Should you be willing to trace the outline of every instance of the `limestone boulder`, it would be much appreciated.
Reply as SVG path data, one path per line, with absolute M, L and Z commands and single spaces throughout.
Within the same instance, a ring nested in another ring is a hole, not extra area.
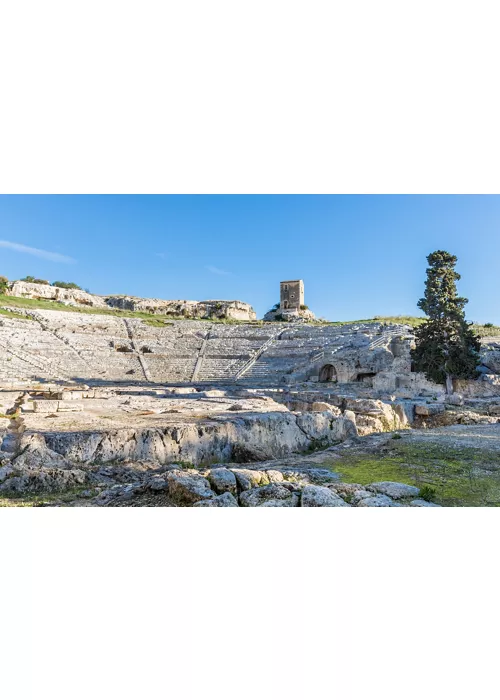
M 0 467 L 0 483 L 4 481 L 9 477 L 15 473 L 15 471 L 11 466 L 8 465 Z
M 195 507 L 240 507 L 235 497 L 231 493 L 227 492 L 209 499 L 205 499 L 197 502 L 192 505 Z
M 231 470 L 235 475 L 238 487 L 241 491 L 245 491 L 261 485 L 269 484 L 269 479 L 266 474 L 267 473 L 257 470 L 253 470 L 240 468 L 236 468 Z
M 211 489 L 208 480 L 201 476 L 190 474 L 189 475 L 179 470 L 173 470 L 167 473 L 168 491 L 169 495 L 174 501 L 180 505 L 191 505 L 203 499 L 213 498 L 216 494 Z
M 365 489 L 354 490 L 350 501 L 352 505 L 357 506 L 362 500 L 373 497 L 373 493 Z
M 357 505 L 359 507 L 393 507 L 398 505 L 394 500 L 387 496 L 382 494 L 377 495 L 366 498 L 360 500 Z
M 209 470 L 207 477 L 211 487 L 217 494 L 222 494 L 226 492 L 233 494 L 237 494 L 237 483 L 235 473 L 226 468 L 221 468 L 216 468 Z
M 271 499 L 262 503 L 260 507 L 299 507 L 300 498 L 298 494 L 291 494 L 290 498 L 286 499 Z
M 393 499 L 410 498 L 417 498 L 421 490 L 419 488 L 403 483 L 385 481 L 387 482 L 377 482 L 369 485 L 368 489 L 387 496 Z
M 244 507 L 258 507 L 263 506 L 266 502 L 275 501 L 285 501 L 291 499 L 293 500 L 286 505 L 295 505 L 295 501 L 299 500 L 294 498 L 294 494 L 291 494 L 289 490 L 280 484 L 270 484 L 266 486 L 254 488 L 244 491 L 240 494 L 240 505 Z
M 311 485 L 308 485 L 303 489 L 301 497 L 301 507 L 349 507 L 349 504 L 334 492 L 327 487 Z
M 49 467 L 61 469 L 70 468 L 70 464 L 63 456 L 47 447 L 44 437 L 39 434 L 24 435 L 21 439 L 19 449 L 19 455 L 12 461 L 12 465 L 18 470 L 37 469 Z
M 441 507 L 440 505 L 421 499 L 414 499 L 416 500 L 413 500 L 408 504 L 412 507 Z
M 87 475 L 84 471 L 76 469 L 69 470 L 46 468 L 41 469 L 33 469 L 20 473 L 16 470 L 17 476 L 12 476 L 0 484 L 0 492 L 5 493 L 23 494 L 40 493 L 48 493 L 64 491 L 71 489 L 84 484 L 87 482 Z
M 280 483 L 284 481 L 284 478 L 283 473 L 277 470 L 270 469 L 265 471 L 265 473 L 270 483 Z
M 425 417 L 438 415 L 445 412 L 445 405 L 442 403 L 428 403 L 424 404 L 417 404 L 415 407 L 415 411 L 416 415 Z

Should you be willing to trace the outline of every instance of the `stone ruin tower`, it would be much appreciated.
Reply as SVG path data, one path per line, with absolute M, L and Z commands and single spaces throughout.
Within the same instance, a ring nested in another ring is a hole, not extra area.
M 304 284 L 302 280 L 294 280 L 290 281 L 284 281 L 280 282 L 280 310 L 283 311 L 289 310 L 298 312 L 300 311 L 300 307 L 304 305 Z

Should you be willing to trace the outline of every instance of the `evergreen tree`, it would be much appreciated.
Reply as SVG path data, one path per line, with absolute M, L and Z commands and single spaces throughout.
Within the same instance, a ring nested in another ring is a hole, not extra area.
M 458 258 L 445 251 L 434 251 L 427 258 L 429 264 L 424 297 L 418 301 L 418 307 L 428 316 L 428 320 L 416 329 L 416 347 L 412 352 L 414 369 L 425 373 L 427 379 L 439 383 L 445 384 L 447 393 L 453 393 L 452 379 L 457 378 L 468 379 L 477 377 L 477 366 L 479 362 L 480 341 L 465 318 L 464 308 L 468 300 L 457 295 L 456 284 L 461 276 L 454 270 Z

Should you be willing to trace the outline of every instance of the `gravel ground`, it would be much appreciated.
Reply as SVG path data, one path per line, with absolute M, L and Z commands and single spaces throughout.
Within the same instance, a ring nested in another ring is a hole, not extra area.
M 406 441 L 431 443 L 452 449 L 472 448 L 489 451 L 500 451 L 500 423 L 487 425 L 455 425 L 433 429 L 405 431 L 402 435 Z

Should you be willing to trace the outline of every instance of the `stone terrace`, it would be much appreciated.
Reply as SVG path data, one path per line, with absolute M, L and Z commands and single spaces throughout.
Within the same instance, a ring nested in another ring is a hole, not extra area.
M 0 379 L 3 383 L 39 380 L 85 381 L 90 383 L 135 382 L 168 383 L 237 381 L 246 384 L 278 385 L 289 375 L 302 371 L 325 356 L 350 357 L 357 353 L 372 353 L 376 348 L 384 350 L 390 343 L 391 338 L 408 332 L 404 326 L 382 327 L 376 324 L 348 324 L 341 326 L 312 326 L 303 324 L 291 326 L 279 323 L 226 325 L 200 321 L 170 321 L 163 327 L 154 327 L 139 319 L 46 310 L 28 311 L 26 320 L 0 317 Z

